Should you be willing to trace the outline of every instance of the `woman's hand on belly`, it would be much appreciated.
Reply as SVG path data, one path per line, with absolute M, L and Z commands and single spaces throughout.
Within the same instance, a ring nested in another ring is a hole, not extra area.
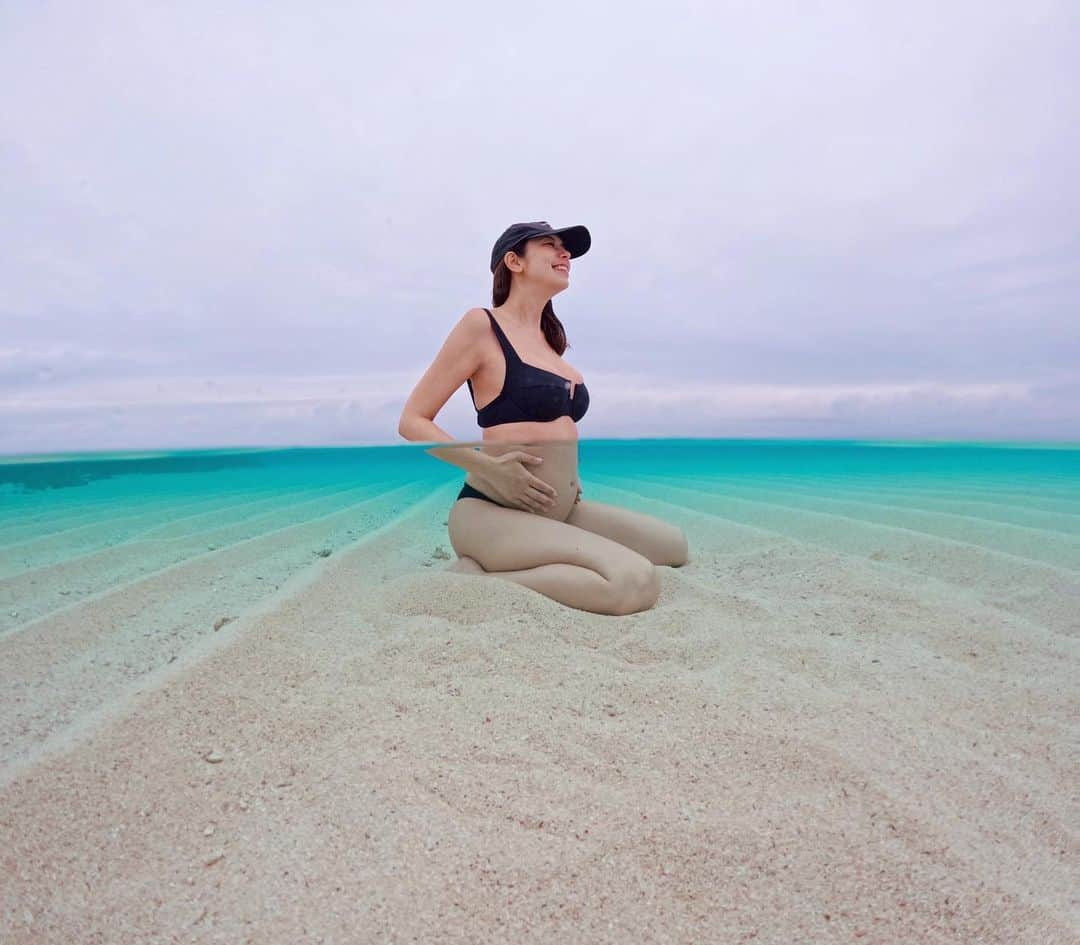
M 484 451 L 493 457 L 519 451 L 543 458 L 543 463 L 528 466 L 528 472 L 551 487 L 556 493 L 555 502 L 546 508 L 532 508 L 526 510 L 564 522 L 576 503 L 579 488 L 578 475 L 578 444 L 576 440 L 552 439 L 527 442 L 486 442 Z
M 577 503 L 580 492 L 576 480 L 576 470 L 556 469 L 545 470 L 541 466 L 539 470 L 534 470 L 539 478 L 543 479 L 557 491 L 557 497 L 554 503 L 550 508 L 541 511 L 537 513 L 560 521 L 565 521 Z

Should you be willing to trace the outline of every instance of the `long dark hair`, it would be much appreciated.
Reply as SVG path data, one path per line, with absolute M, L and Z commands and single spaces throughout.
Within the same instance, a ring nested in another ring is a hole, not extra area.
M 547 341 L 557 355 L 561 356 L 569 346 L 563 325 L 554 312 L 550 298 L 542 309 L 541 328 Z M 504 304 L 509 297 L 512 278 L 511 270 L 505 265 L 505 257 L 499 260 L 493 278 L 492 300 L 493 306 L 498 307 Z M 511 248 L 518 256 L 523 255 L 525 246 L 528 240 L 524 240 Z

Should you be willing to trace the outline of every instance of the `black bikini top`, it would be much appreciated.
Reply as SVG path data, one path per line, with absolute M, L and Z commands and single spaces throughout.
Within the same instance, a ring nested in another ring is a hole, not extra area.
M 589 394 L 584 383 L 576 383 L 553 372 L 541 369 L 522 361 L 489 310 L 485 308 L 506 360 L 505 378 L 502 389 L 496 398 L 482 408 L 477 409 L 477 424 L 483 428 L 511 422 L 534 421 L 550 421 L 569 415 L 576 423 L 585 415 L 589 404 Z M 476 404 L 471 378 L 467 381 L 475 409 Z

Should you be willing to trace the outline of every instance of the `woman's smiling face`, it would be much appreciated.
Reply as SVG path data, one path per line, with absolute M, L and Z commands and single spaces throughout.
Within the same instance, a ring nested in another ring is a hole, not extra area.
M 525 264 L 525 268 L 521 275 L 564 288 L 568 285 L 571 265 L 570 254 L 558 235 L 545 235 L 528 240 L 524 249 L 524 256 L 522 260 Z

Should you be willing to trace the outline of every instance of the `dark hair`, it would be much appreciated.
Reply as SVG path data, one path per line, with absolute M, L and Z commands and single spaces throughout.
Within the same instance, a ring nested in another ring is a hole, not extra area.
M 546 339 L 557 355 L 562 356 L 569 346 L 563 325 L 554 312 L 550 298 L 542 309 L 541 328 Z M 512 278 L 511 270 L 505 265 L 505 257 L 499 260 L 493 276 L 492 302 L 495 307 L 501 306 L 509 297 Z M 525 246 L 528 240 L 524 240 L 507 250 L 523 256 Z

